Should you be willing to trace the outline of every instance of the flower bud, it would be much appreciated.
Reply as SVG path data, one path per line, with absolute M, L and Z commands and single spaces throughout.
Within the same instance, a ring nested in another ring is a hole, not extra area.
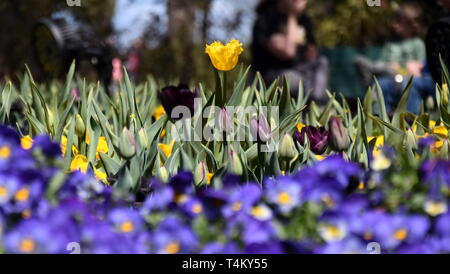
M 440 152 L 440 156 L 444 159 L 448 159 L 450 157 L 448 157 L 450 150 L 450 143 L 448 139 L 445 139 L 443 142 Z
M 191 92 L 188 86 L 181 83 L 178 87 L 172 86 L 164 87 L 158 95 L 158 97 L 167 115 L 171 120 L 175 121 L 180 119 L 189 118 L 187 117 L 172 117 L 172 111 L 178 106 L 183 106 L 189 109 L 190 113 L 190 117 L 192 117 L 194 113 L 194 109 L 195 97 L 197 97 L 197 92 Z
M 425 104 L 426 108 L 430 110 L 435 108 L 435 102 L 433 97 L 432 96 L 428 96 L 426 99 Z
M 129 158 L 133 157 L 136 152 L 136 145 L 134 137 L 132 133 L 125 127 L 124 128 L 121 135 L 119 144 L 119 148 L 121 155 L 125 158 Z
M 406 137 L 405 141 L 407 145 L 414 149 L 418 149 L 416 148 L 418 147 L 415 134 L 412 129 L 408 129 L 406 133 Z
M 143 148 L 147 149 L 149 148 L 149 144 L 148 137 L 146 130 L 143 128 L 141 128 L 138 133 L 139 142 Z
M 194 181 L 196 185 L 200 185 L 207 184 L 208 178 L 208 171 L 205 161 L 204 163 L 203 161 L 199 163 L 195 169 L 194 174 Z
M 280 143 L 279 148 L 279 156 L 285 159 L 290 160 L 297 156 L 298 151 L 297 150 L 295 146 L 294 140 L 290 134 L 286 133 L 283 137 Z
M 218 122 L 219 131 L 222 132 L 230 132 L 232 128 L 232 122 L 229 114 L 226 108 L 221 108 L 219 113 Z
M 266 119 L 264 115 L 261 114 L 258 120 L 254 118 L 250 120 L 250 129 L 253 139 L 259 141 L 263 142 L 267 142 L 270 138 L 270 129 Z
M 54 122 L 55 124 L 54 116 L 53 112 L 49 109 L 48 110 L 48 123 L 50 127 L 55 127 L 55 125 Z
M 448 106 L 449 98 L 449 89 L 447 84 L 445 82 L 442 86 L 442 103 L 444 106 Z
M 329 137 L 330 141 L 329 143 L 331 148 L 335 151 L 340 152 L 345 150 L 349 147 L 350 143 L 349 137 L 347 129 L 343 124 L 341 119 L 337 117 L 332 117 L 329 122 L 329 133 L 330 131 Z
M 165 166 L 161 166 L 159 170 L 158 178 L 163 182 L 168 182 L 169 178 L 169 175 L 167 170 Z
M 84 122 L 82 118 L 79 114 L 76 115 L 75 126 L 75 132 L 77 136 L 81 138 L 85 136 L 86 127 L 85 126 Z
M 243 167 L 240 159 L 236 152 L 235 153 L 232 149 L 229 154 L 229 169 L 230 173 L 237 175 L 242 175 L 243 173 Z

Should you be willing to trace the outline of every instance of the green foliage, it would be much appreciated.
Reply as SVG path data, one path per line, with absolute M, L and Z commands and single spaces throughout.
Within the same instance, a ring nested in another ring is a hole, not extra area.
M 328 92 L 329 103 L 321 109 L 313 102 L 308 103 L 308 96 L 300 86 L 297 97 L 290 96 L 288 79 L 282 78 L 267 86 L 259 74 L 250 80 L 249 68 L 236 69 L 237 78 L 231 78 L 230 83 L 225 80 L 228 73 L 218 72 L 216 89 L 208 89 L 202 84 L 197 85 L 204 112 L 207 106 L 253 107 L 259 109 L 272 106 L 279 107 L 279 122 L 269 119 L 269 133 L 279 149 L 268 152 L 261 151 L 262 143 L 248 138 L 235 142 L 238 132 L 232 132 L 229 140 L 209 140 L 203 139 L 191 141 L 173 140 L 182 131 L 203 132 L 207 126 L 213 128 L 217 127 L 214 113 L 201 119 L 188 122 L 171 122 L 165 113 L 159 118 L 154 111 L 160 109 L 157 97 L 162 85 L 150 75 L 145 83 L 136 85 L 130 80 L 126 71 L 117 93 L 109 97 L 99 83 L 89 83 L 74 75 L 75 67 L 73 62 L 64 84 L 56 81 L 48 85 L 35 82 L 29 69 L 23 76 L 19 88 L 10 82 L 1 83 L 2 94 L 0 108 L 0 121 L 18 128 L 23 136 L 28 135 L 47 134 L 65 147 L 64 164 L 66 172 L 81 168 L 77 163 L 87 162 L 88 169 L 93 169 L 99 179 L 118 188 L 120 194 L 138 190 L 142 181 L 154 176 L 164 181 L 181 170 L 195 171 L 198 185 L 209 183 L 215 186 L 220 185 L 222 176 L 229 171 L 249 180 L 261 181 L 268 176 L 291 173 L 334 153 L 329 147 L 324 155 L 315 155 L 310 148 L 311 144 L 307 141 L 302 145 L 296 141 L 292 149 L 292 139 L 288 140 L 290 149 L 281 148 L 284 134 L 293 135 L 301 124 L 327 127 L 331 116 L 340 116 L 351 143 L 341 154 L 347 159 L 359 163 L 367 168 L 379 165 L 380 145 L 389 144 L 403 157 L 413 164 L 431 157 L 448 157 L 449 146 L 447 140 L 450 108 L 448 102 L 450 92 L 447 86 L 437 87 L 436 100 L 439 112 L 430 114 L 423 111 L 417 115 L 407 112 L 406 104 L 412 79 L 405 90 L 392 116 L 387 115 L 381 88 L 369 89 L 363 101 L 358 101 L 357 112 L 352 112 L 344 96 Z M 258 118 L 247 114 L 242 117 L 231 115 L 231 123 L 246 127 L 246 136 L 250 134 L 250 119 Z M 425 136 L 435 137 L 435 144 L 425 153 L 417 154 L 418 141 Z M 23 111 L 19 113 L 12 108 L 13 103 L 23 105 Z M 80 97 L 74 97 L 70 91 L 78 87 Z M 282 158 L 281 151 L 289 152 L 290 158 Z M 444 79 L 449 82 L 449 75 L 444 68 Z M 185 129 L 180 128 L 180 123 L 184 123 Z M 203 179 L 207 173 L 210 180 Z M 230 90 L 230 96 L 224 95 Z

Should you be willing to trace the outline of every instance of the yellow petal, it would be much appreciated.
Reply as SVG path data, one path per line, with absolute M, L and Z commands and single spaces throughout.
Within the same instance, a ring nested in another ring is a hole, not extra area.
M 61 146 L 60 144 L 61 148 L 62 154 L 64 156 L 66 152 L 67 141 L 67 137 L 66 136 L 62 136 L 61 139 Z
M 86 173 L 87 171 L 88 165 L 89 163 L 87 157 L 83 155 L 79 154 L 80 155 L 76 155 L 74 159 L 72 161 L 70 166 L 70 170 L 73 172 L 78 170 L 82 172 L 82 173 Z
M 108 184 L 107 179 L 107 175 L 106 173 L 99 170 L 95 168 L 94 167 L 94 171 L 96 179 L 101 181 L 105 183 L 106 184 Z
M 102 152 L 102 153 L 107 154 L 109 150 L 108 144 L 106 138 L 107 137 L 101 136 L 98 141 L 98 143 L 96 153 L 96 157 L 98 161 L 100 158 L 99 153 Z
M 298 123 L 297 126 L 296 125 L 298 131 L 301 131 L 306 125 L 302 123 Z
M 172 139 L 170 143 L 168 145 L 166 144 L 158 144 L 159 148 L 163 151 L 167 158 L 169 158 L 172 153 L 173 148 L 175 140 L 176 139 Z
M 210 185 L 212 177 L 214 176 L 214 173 L 207 173 L 207 185 Z
M 157 106 L 153 113 L 153 118 L 154 116 L 155 120 L 159 120 L 165 113 L 164 107 L 161 105 Z
M 386 157 L 383 153 L 379 153 L 374 159 L 374 160 L 371 164 L 372 169 L 376 171 L 379 171 L 384 170 L 390 167 L 391 166 L 391 162 L 389 158 Z
M 434 133 L 440 137 L 443 138 L 447 138 L 448 132 L 447 128 L 445 126 L 441 125 L 442 126 L 438 126 L 434 128 L 433 129 L 433 133 Z
M 89 132 L 90 131 L 86 130 L 86 133 L 85 140 L 88 145 L 90 142 L 90 137 Z

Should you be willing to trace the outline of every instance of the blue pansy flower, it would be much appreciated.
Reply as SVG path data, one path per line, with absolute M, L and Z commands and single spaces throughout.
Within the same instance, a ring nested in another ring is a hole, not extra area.
M 322 246 L 317 247 L 314 251 L 314 253 L 321 254 L 367 254 L 367 245 L 357 237 L 348 237 L 339 241 L 331 242 L 326 244 Z
M 289 213 L 294 207 L 299 207 L 302 201 L 302 188 L 300 184 L 296 181 L 288 177 L 281 177 L 276 180 L 270 179 L 266 180 L 265 187 L 265 197 L 269 203 L 276 205 L 280 212 L 285 213 Z
M 172 216 L 168 216 L 160 223 L 153 232 L 151 238 L 152 249 L 154 253 L 163 254 L 192 253 L 197 250 L 198 241 L 196 236 L 193 232 L 190 227 L 181 222 L 177 217 Z
M 116 232 L 124 234 L 131 235 L 140 232 L 144 229 L 144 221 L 140 215 L 137 211 L 129 208 L 117 208 L 110 211 L 107 218 L 110 223 Z

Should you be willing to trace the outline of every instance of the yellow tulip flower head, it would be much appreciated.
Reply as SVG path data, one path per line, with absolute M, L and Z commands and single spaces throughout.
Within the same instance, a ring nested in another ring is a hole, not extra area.
M 229 71 L 235 68 L 238 62 L 239 56 L 244 50 L 242 44 L 237 40 L 233 39 L 225 45 L 218 41 L 206 46 L 206 50 L 205 51 L 209 56 L 213 65 L 217 70 L 224 71 Z
M 72 161 L 70 166 L 70 170 L 73 172 L 78 170 L 82 172 L 82 173 L 86 173 L 88 168 L 89 162 L 86 156 L 80 154 L 76 156 L 75 157 Z

